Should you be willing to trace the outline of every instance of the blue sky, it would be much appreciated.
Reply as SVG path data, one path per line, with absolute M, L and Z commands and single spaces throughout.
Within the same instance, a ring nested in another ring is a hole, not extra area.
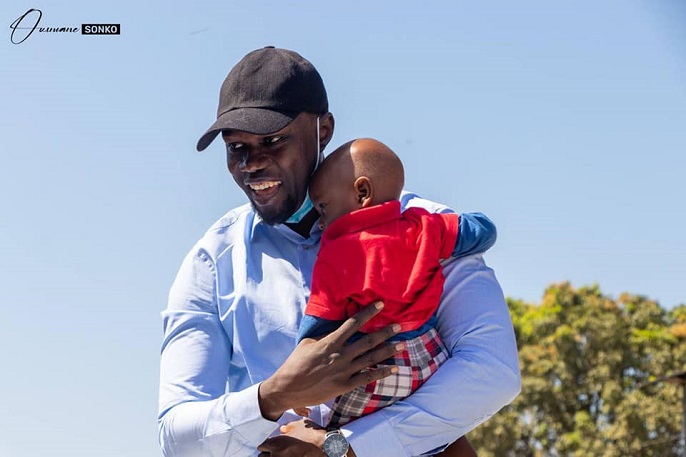
M 2 294 L 0 456 L 159 456 L 155 439 L 160 317 L 170 285 L 184 255 L 212 222 L 245 199 L 226 172 L 221 144 L 213 144 L 204 155 L 195 153 L 195 142 L 214 119 L 219 87 L 230 67 L 251 49 L 269 45 L 295 49 L 316 64 L 326 83 L 336 124 L 333 146 L 362 135 L 378 138 L 393 147 L 406 164 L 407 188 L 463 211 L 483 211 L 499 225 L 499 241 L 487 256 L 507 295 L 537 303 L 548 283 L 569 280 L 576 285 L 598 283 L 603 291 L 614 296 L 624 291 L 647 295 L 667 307 L 686 302 L 683 279 L 686 268 L 685 214 L 686 128 L 686 4 L 681 0 L 577 2 L 444 2 L 432 7 L 412 1 L 340 2 L 279 1 L 115 2 L 29 2 L 21 0 L 0 5 L 5 37 L 0 37 L 1 83 L 0 252 Z M 50 35 L 36 32 L 20 45 L 11 44 L 8 25 L 30 8 L 42 9 L 41 26 L 78 26 L 82 23 L 121 23 L 121 36 Z

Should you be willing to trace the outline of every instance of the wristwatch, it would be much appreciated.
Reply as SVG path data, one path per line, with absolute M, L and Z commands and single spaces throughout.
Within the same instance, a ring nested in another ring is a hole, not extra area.
M 340 430 L 336 429 L 326 433 L 323 446 L 323 450 L 326 456 L 327 457 L 345 457 L 349 449 L 349 444 L 347 440 Z

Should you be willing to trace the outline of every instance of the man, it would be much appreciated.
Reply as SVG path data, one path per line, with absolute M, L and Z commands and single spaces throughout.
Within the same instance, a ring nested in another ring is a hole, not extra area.
M 345 392 L 390 374 L 393 369 L 362 371 L 403 349 L 402 345 L 380 344 L 400 330 L 396 324 L 346 346 L 346 340 L 383 306 L 365 308 L 336 331 L 318 341 L 306 338 L 296 347 L 297 329 L 307 298 L 321 231 L 315 222 L 318 216 L 307 197 L 307 184 L 333 134 L 334 124 L 323 83 L 315 67 L 295 52 L 269 47 L 249 53 L 232 69 L 221 88 L 217 120 L 199 140 L 198 151 L 204 150 L 220 133 L 226 145 L 229 172 L 252 203 L 232 210 L 214 224 L 186 257 L 172 287 L 167 310 L 163 312 L 165 331 L 161 362 L 159 437 L 165 456 L 250 456 L 259 454 L 277 456 L 349 456 L 432 455 L 491 416 L 518 394 L 520 383 L 514 334 L 502 293 L 493 273 L 476 255 L 445 266 L 446 286 L 438 313 L 438 328 L 452 356 L 412 397 L 346 425 L 341 432 L 309 429 L 310 434 L 279 435 L 279 425 L 300 419 L 287 411 L 294 406 L 321 404 Z M 422 206 L 432 211 L 450 211 L 407 192 L 401 196 L 402 207 Z M 310 418 L 325 424 L 330 413 L 326 405 L 312 407 Z

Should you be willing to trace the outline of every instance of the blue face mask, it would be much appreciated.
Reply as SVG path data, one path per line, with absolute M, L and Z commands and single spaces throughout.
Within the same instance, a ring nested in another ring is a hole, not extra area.
M 292 224 L 296 224 L 302 221 L 302 220 L 313 208 L 313 204 L 309 197 L 307 193 L 305 199 L 299 209 L 292 215 L 286 220 L 286 223 Z M 320 128 L 319 121 L 319 116 L 316 120 L 317 134 L 317 161 L 312 172 L 311 172 L 310 176 L 312 176 L 317 169 L 320 163 L 320 159 L 321 153 L 319 147 L 320 141 L 319 132 Z
M 308 195 L 306 195 L 305 199 L 300 207 L 294 214 L 290 216 L 286 223 L 293 224 L 299 223 L 313 208 L 313 204 Z

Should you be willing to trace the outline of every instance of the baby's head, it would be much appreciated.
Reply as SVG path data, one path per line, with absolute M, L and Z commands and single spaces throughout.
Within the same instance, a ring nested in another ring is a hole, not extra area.
M 341 146 L 326 157 L 313 176 L 309 188 L 309 195 L 320 216 L 319 226 L 324 229 L 341 216 L 355 210 L 398 199 L 404 185 L 404 172 L 402 162 L 392 150 L 377 140 L 364 138 L 351 141 Z

